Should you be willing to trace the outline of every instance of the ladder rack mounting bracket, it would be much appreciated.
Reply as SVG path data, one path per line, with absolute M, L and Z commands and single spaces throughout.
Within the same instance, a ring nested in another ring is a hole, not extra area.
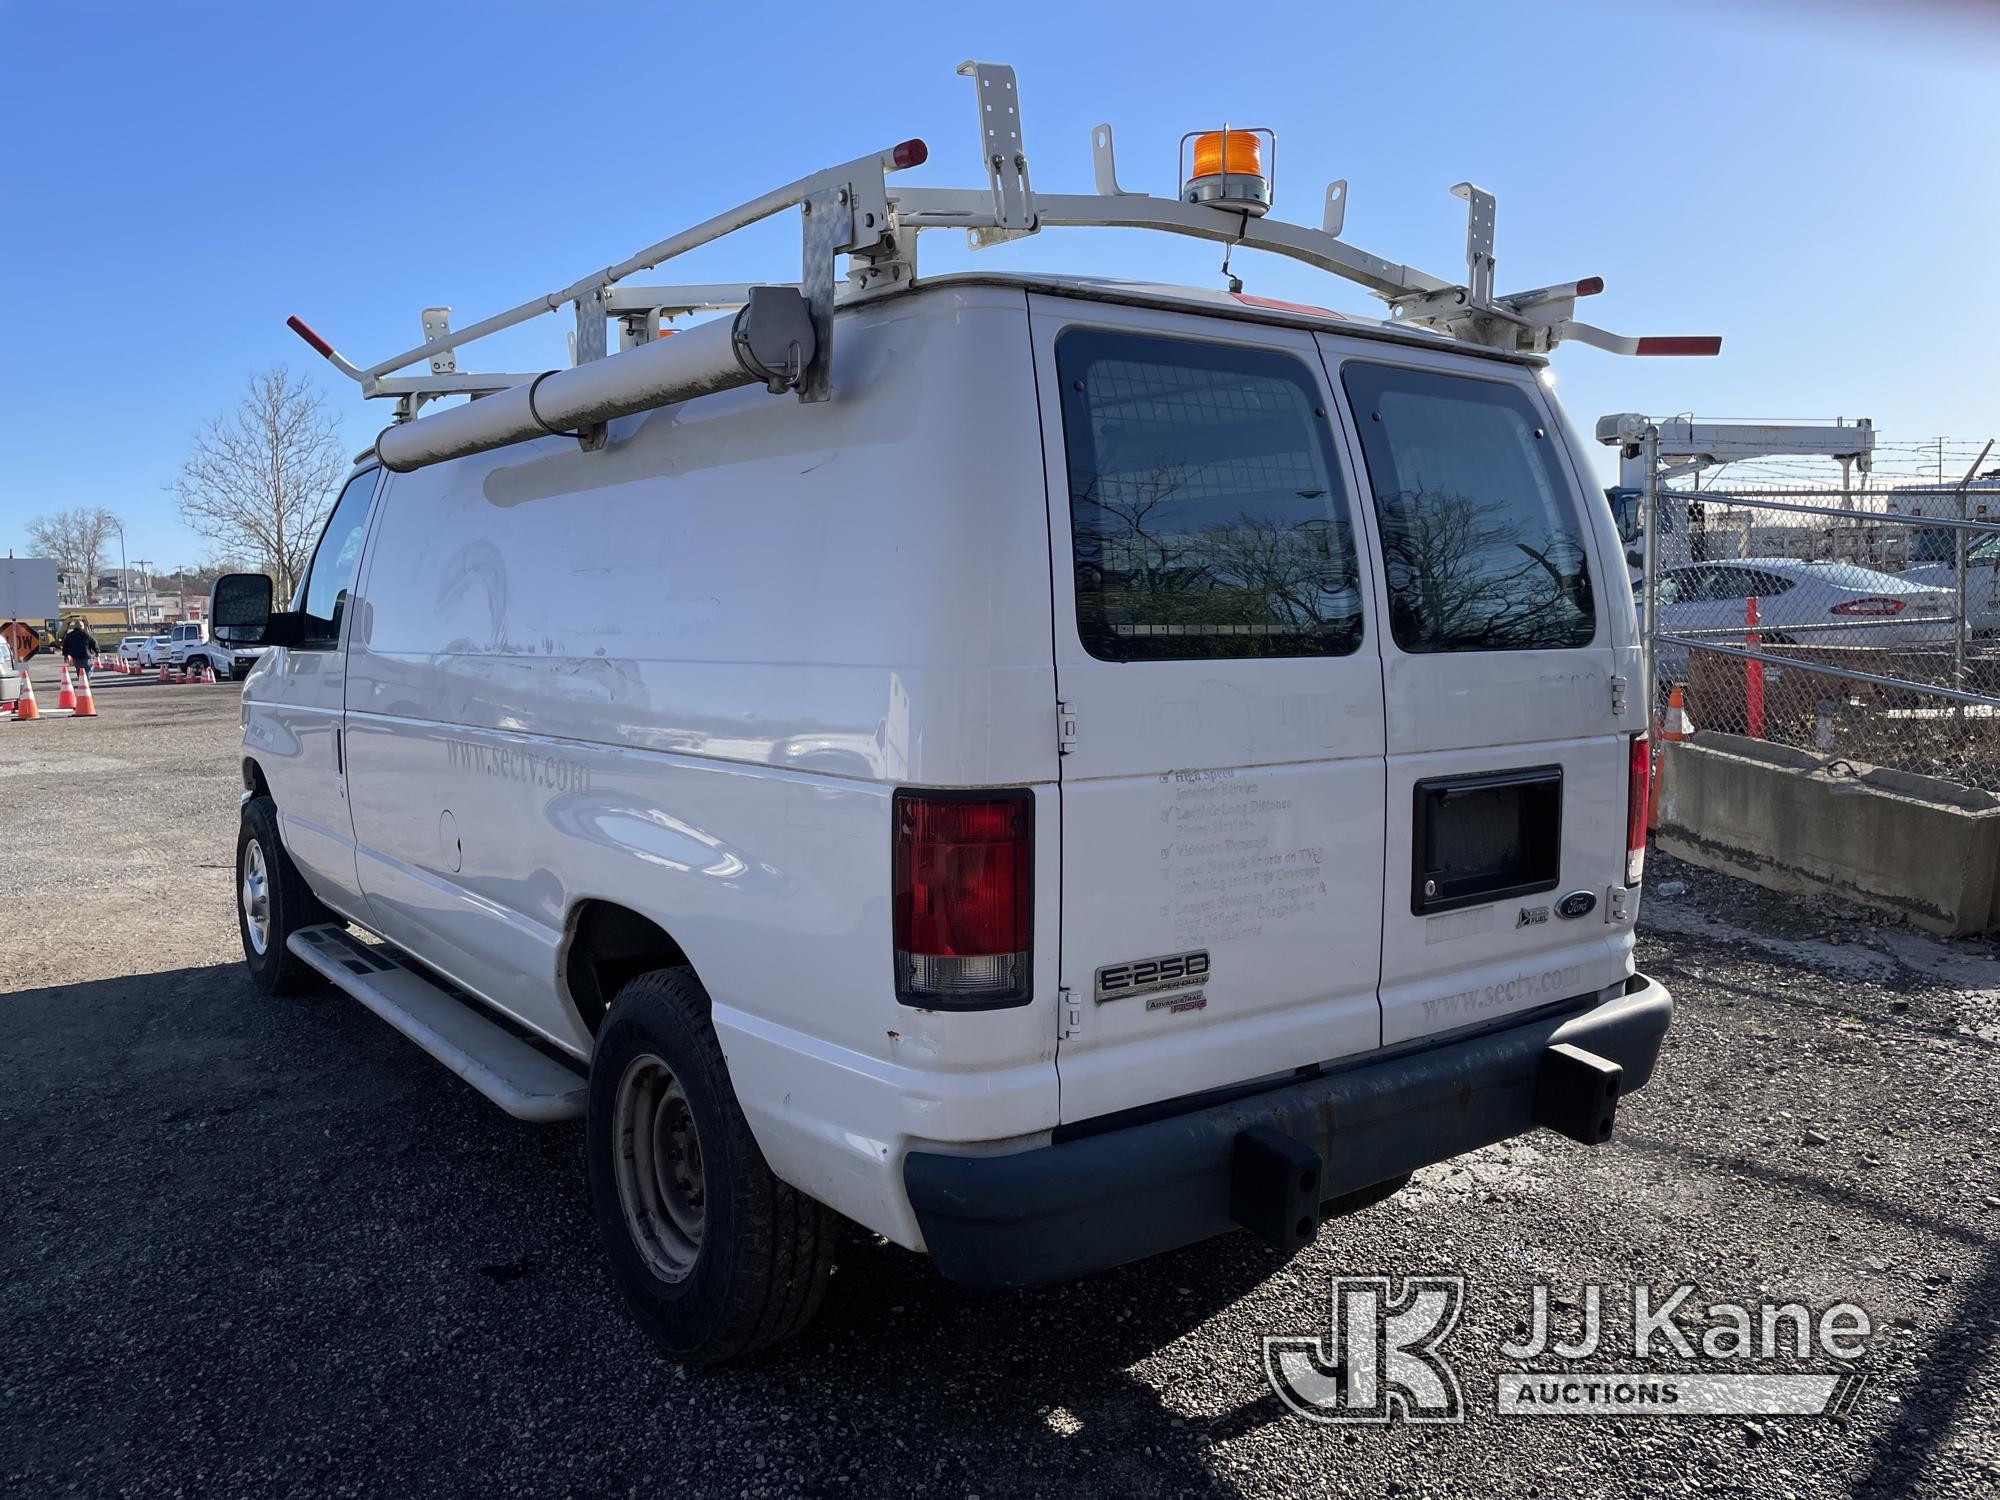
M 975 248 L 1035 233 L 1040 226 L 1024 145 L 1016 74 L 1011 66 L 967 60 L 956 71 L 973 79 L 981 145 L 981 158 L 987 172 L 993 200 L 991 226 L 968 227 L 968 242 Z
M 425 342 L 431 343 L 449 334 L 450 307 L 431 307 L 423 310 L 421 319 Z M 456 349 L 446 348 L 441 350 L 430 359 L 429 367 L 432 375 L 448 375 L 457 373 Z
M 831 360 L 836 258 L 854 239 L 853 193 L 843 186 L 807 195 L 803 203 L 803 273 L 800 288 L 809 314 L 814 345 L 795 385 L 800 402 L 827 401 L 831 392 Z

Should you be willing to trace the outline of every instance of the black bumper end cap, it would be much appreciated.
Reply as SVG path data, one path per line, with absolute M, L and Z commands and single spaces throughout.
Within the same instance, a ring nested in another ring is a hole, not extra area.
M 1619 1064 L 1571 1043 L 1549 1045 L 1542 1056 L 1537 1077 L 1533 1115 L 1535 1123 L 1584 1144 L 1593 1145 L 1607 1141 L 1612 1134 L 1618 1096 L 1623 1084 L 1623 1069 Z

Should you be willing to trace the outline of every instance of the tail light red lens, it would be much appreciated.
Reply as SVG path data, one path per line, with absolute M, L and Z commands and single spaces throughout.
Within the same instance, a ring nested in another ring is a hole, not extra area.
M 1033 906 L 1033 796 L 1025 790 L 970 793 L 899 791 L 894 797 L 893 914 L 897 999 L 926 1008 L 971 1009 L 1025 1004 L 1031 997 Z
M 1625 883 L 1629 888 L 1641 884 L 1645 859 L 1651 779 L 1650 745 L 1648 736 L 1644 733 L 1632 737 L 1630 748 Z
M 1844 616 L 1884 617 L 1898 614 L 1905 608 L 1905 601 L 1895 598 L 1876 596 L 1845 601 L 1831 606 L 1831 613 Z

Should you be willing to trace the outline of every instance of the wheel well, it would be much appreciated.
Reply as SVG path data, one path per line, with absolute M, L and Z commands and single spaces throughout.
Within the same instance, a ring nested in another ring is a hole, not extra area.
M 688 964 L 687 956 L 673 938 L 655 922 L 629 909 L 606 901 L 587 901 L 571 913 L 560 963 L 564 986 L 581 1022 L 594 1037 L 619 989 L 634 976 L 651 970 Z
M 255 796 L 269 796 L 268 783 L 258 763 L 252 759 L 246 757 L 242 764 L 242 779 L 244 788 Z

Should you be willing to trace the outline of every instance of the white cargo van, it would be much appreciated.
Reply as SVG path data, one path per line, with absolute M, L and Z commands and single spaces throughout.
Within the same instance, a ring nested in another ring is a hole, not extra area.
M 459 440 L 453 418 L 504 425 L 516 385 L 388 430 L 345 484 L 291 610 L 272 614 L 268 581 L 239 574 L 217 584 L 212 612 L 221 639 L 272 644 L 245 686 L 238 880 L 245 960 L 266 992 L 322 976 L 370 1006 L 502 1106 L 531 1119 L 584 1115 L 595 1215 L 631 1309 L 671 1352 L 706 1361 L 772 1344 L 811 1317 L 846 1219 L 931 1256 L 948 1277 L 997 1286 L 1066 1279 L 1243 1226 L 1292 1251 L 1328 1216 L 1392 1193 L 1415 1168 L 1543 1124 L 1592 1143 L 1654 1067 L 1671 1001 L 1632 964 L 1647 768 L 1641 665 L 1619 540 L 1533 357 L 1440 333 L 1221 293 L 1044 276 L 891 274 L 857 256 L 837 311 L 777 362 L 739 314 L 745 376 L 662 405 L 659 374 L 716 323 L 579 364 L 577 375 L 645 385 L 641 408 L 596 422 L 552 414 L 562 371 L 525 390 L 542 435 Z M 819 366 L 830 400 L 782 401 L 760 386 L 805 391 Z M 1151 198 L 1171 220 L 1209 207 Z

